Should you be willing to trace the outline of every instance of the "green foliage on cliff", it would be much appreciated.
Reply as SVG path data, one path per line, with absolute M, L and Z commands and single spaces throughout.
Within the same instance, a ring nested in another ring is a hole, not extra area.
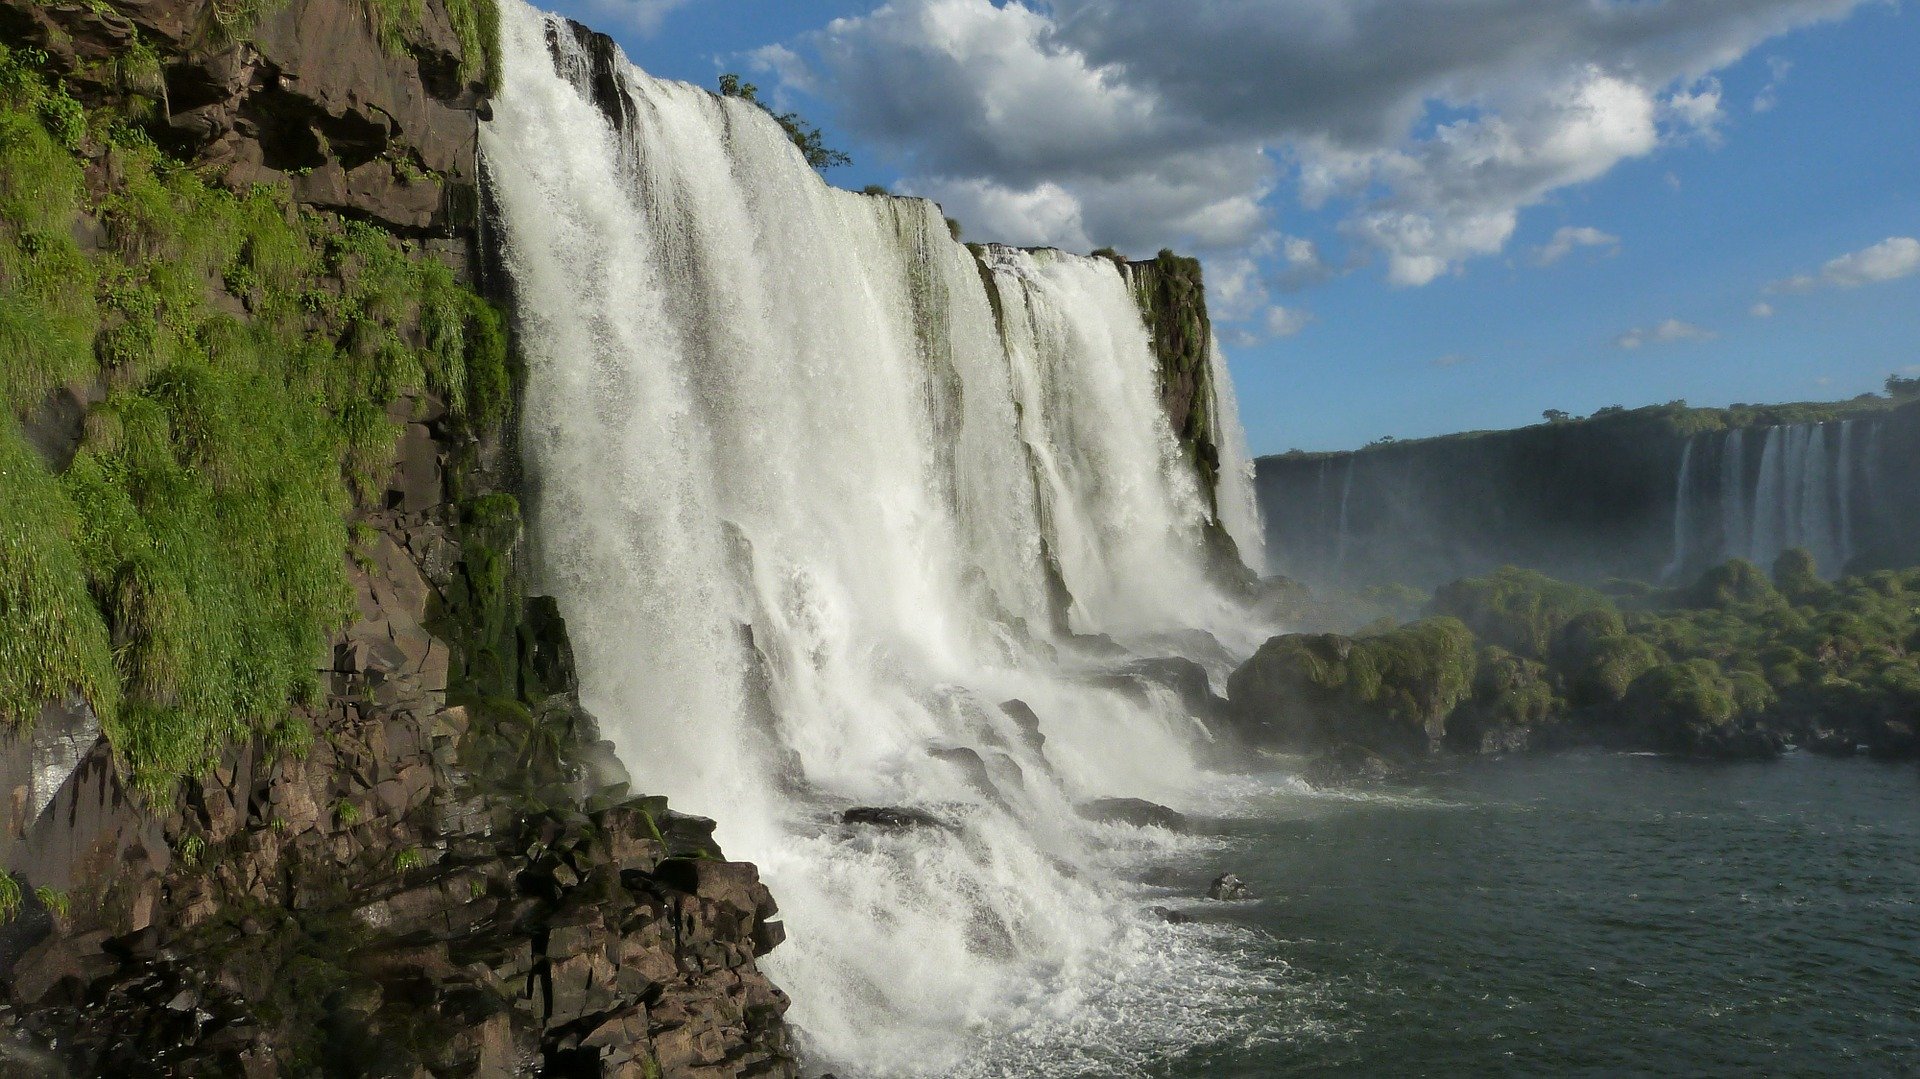
M 10 417 L 0 429 L 0 628 L 0 725 L 16 726 L 33 720 L 43 705 L 77 691 L 103 711 L 112 712 L 118 703 L 119 685 L 106 625 L 89 592 L 84 568 L 75 546 L 77 513 L 61 487 L 18 436 Z
M 375 228 L 295 209 L 278 190 L 233 193 L 212 187 L 109 115 L 90 116 L 78 144 L 48 126 L 46 102 L 63 96 L 16 54 L 0 54 L 0 385 L 0 471 L 0 618 L 10 631 L 0 646 L 0 723 L 28 723 L 43 702 L 77 690 L 93 704 L 121 761 L 137 783 L 156 791 L 204 767 L 227 742 L 257 731 L 296 746 L 305 735 L 290 706 L 316 698 L 327 641 L 352 613 L 345 569 L 351 509 L 381 495 L 407 399 L 427 387 L 446 397 L 457 416 L 496 418 L 507 406 L 501 318 L 445 271 Z M 21 434 L 53 394 L 87 406 L 84 424 L 66 453 L 36 454 Z M 82 215 L 99 225 L 99 251 L 74 241 Z
M 1345 742 L 1386 750 L 1380 719 L 1425 716 L 1452 746 L 1473 751 L 1508 747 L 1503 729 L 1565 737 L 1564 724 L 1576 723 L 1601 741 L 1712 755 L 1764 756 L 1791 742 L 1848 751 L 1861 744 L 1883 754 L 1920 754 L 1920 569 L 1822 581 L 1805 551 L 1781 557 L 1771 581 L 1750 563 L 1736 561 L 1712 568 L 1689 585 L 1616 603 L 1590 590 L 1512 568 L 1442 587 L 1428 610 L 1448 616 L 1356 638 L 1295 635 L 1273 639 L 1229 680 L 1229 694 L 1241 712 L 1282 712 L 1281 739 L 1310 745 Z M 1462 669 L 1472 684 L 1471 696 L 1458 693 Z

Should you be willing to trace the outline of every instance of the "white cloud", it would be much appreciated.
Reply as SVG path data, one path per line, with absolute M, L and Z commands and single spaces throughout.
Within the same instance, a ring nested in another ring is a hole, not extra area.
M 1771 283 L 1765 290 L 1772 293 L 1805 293 L 1824 287 L 1851 288 L 1897 280 L 1920 272 L 1920 239 L 1909 237 L 1892 237 L 1864 249 L 1839 256 L 1826 262 L 1817 274 L 1802 274 Z
M 1534 262 L 1540 266 L 1549 266 L 1563 259 L 1577 248 L 1588 247 L 1600 247 L 1617 248 L 1620 241 L 1619 237 L 1591 227 L 1563 226 L 1556 231 L 1548 243 L 1534 250 Z
M 1299 333 L 1315 320 L 1315 316 L 1305 310 L 1275 305 L 1267 311 L 1264 320 L 1264 328 L 1269 337 L 1280 338 L 1292 336 Z
M 1771 318 L 1775 314 L 1775 310 L 1771 304 L 1764 302 L 1757 302 L 1750 309 L 1750 313 L 1752 317 L 1763 319 Z
M 960 222 L 965 234 L 1019 245 L 1040 247 L 1053 246 L 1085 252 L 1093 247 L 1083 224 L 1081 203 L 1059 185 L 1047 181 L 1025 190 L 1015 190 L 989 180 L 974 178 L 931 178 L 904 183 L 902 193 L 927 197 L 941 204 L 946 214 Z
M 650 35 L 655 32 L 666 15 L 675 9 L 684 6 L 688 0 L 575 0 L 567 6 L 586 9 L 582 15 L 585 21 L 595 24 L 614 24 L 632 29 L 642 35 Z
M 1523 210 L 1676 139 L 1713 136 L 1724 119 L 1723 91 L 1713 75 L 1770 38 L 1815 21 L 1843 17 L 1864 0 L 1693 0 L 1658 3 L 1545 0 L 1195 0 L 1180 4 L 1123 4 L 1097 0 L 892 0 L 863 15 L 838 19 L 800 43 L 814 79 L 849 129 L 888 150 L 919 187 L 994 207 L 969 227 L 985 238 L 1013 240 L 1082 232 L 1091 243 L 1133 249 L 1179 246 L 1261 260 L 1275 287 L 1293 287 L 1332 275 L 1320 251 L 1296 262 L 1285 245 L 1256 254 L 1251 246 L 1273 233 L 1281 185 L 1306 206 L 1334 205 L 1352 242 L 1382 255 L 1390 281 L 1421 285 L 1507 248 Z M 772 69 L 786 71 L 787 57 L 768 56 Z
M 1920 240 L 1910 237 L 1893 237 L 1865 249 L 1837 257 L 1824 265 L 1821 276 L 1827 283 L 1846 288 L 1894 280 L 1920 272 Z
M 1676 318 L 1669 318 L 1656 325 L 1651 331 L 1635 328 L 1615 339 L 1616 346 L 1626 349 L 1638 349 L 1650 344 L 1665 344 L 1711 340 L 1719 336 L 1715 332 Z
M 1770 111 L 1777 106 L 1780 85 L 1784 82 L 1793 65 L 1790 60 L 1776 55 L 1767 58 L 1770 75 L 1769 80 L 1757 94 L 1752 104 L 1752 109 L 1756 114 Z
M 1692 87 L 1675 91 L 1661 103 L 1663 113 L 1680 127 L 1700 135 L 1710 143 L 1716 144 L 1721 140 L 1718 128 L 1725 117 L 1722 108 L 1722 86 L 1716 78 L 1705 78 Z

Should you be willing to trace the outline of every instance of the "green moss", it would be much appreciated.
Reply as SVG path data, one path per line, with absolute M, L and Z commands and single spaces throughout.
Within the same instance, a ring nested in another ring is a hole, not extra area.
M 10 417 L 0 417 L 0 627 L 0 725 L 18 727 L 33 722 L 43 705 L 77 691 L 110 723 L 118 713 L 120 688 L 105 620 L 93 601 L 77 541 L 81 539 L 81 516 L 58 482 L 19 437 Z
M 1460 619 L 1481 638 L 1529 659 L 1542 660 L 1549 658 L 1551 644 L 1563 628 L 1583 614 L 1613 610 L 1607 598 L 1590 589 L 1549 578 L 1537 572 L 1506 566 L 1489 576 L 1454 581 L 1436 591 L 1429 612 Z
M 32 627 L 0 640 L 0 721 L 27 722 L 45 702 L 77 690 L 92 701 L 120 760 L 138 786 L 158 792 L 204 768 L 229 741 L 257 733 L 296 753 L 308 737 L 292 706 L 317 700 L 326 643 L 353 613 L 345 572 L 350 511 L 383 495 L 397 433 L 396 402 L 427 387 L 445 395 L 458 415 L 501 416 L 509 391 L 499 314 L 454 282 L 444 267 L 373 227 L 294 209 L 282 191 L 260 188 L 237 194 L 212 187 L 138 135 L 97 116 L 87 127 L 113 136 L 72 150 L 46 126 L 44 102 L 57 94 L 12 53 L 0 53 L 0 284 L 0 394 L 10 415 L 0 419 L 0 615 L 9 627 Z M 81 386 L 95 400 L 69 467 L 56 477 L 20 438 L 15 424 L 59 385 Z M 71 239 L 83 210 L 102 224 L 106 249 L 89 255 Z M 107 194 L 89 202 L 82 180 L 89 155 L 114 179 Z M 210 299 L 216 282 L 242 299 L 251 317 L 223 314 Z

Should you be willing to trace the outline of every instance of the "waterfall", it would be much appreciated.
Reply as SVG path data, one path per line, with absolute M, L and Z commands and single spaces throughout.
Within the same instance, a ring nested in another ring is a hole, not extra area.
M 1662 575 L 1662 580 L 1669 581 L 1676 579 L 1686 568 L 1690 530 L 1689 526 L 1694 440 L 1690 437 L 1684 446 L 1676 482 L 1672 558 Z
M 1211 413 L 1214 423 L 1214 441 L 1220 450 L 1220 482 L 1216 498 L 1221 525 L 1233 540 L 1246 564 L 1264 574 L 1269 568 L 1265 547 L 1265 528 L 1254 486 L 1254 462 L 1239 415 L 1237 400 L 1225 358 L 1216 341 L 1210 343 L 1209 358 L 1211 381 L 1215 389 L 1215 406 Z
M 1786 465 L 1782 434 L 1784 427 L 1768 427 L 1763 442 L 1760 465 L 1752 507 L 1753 519 L 1748 557 L 1763 568 L 1768 568 L 1782 549 L 1784 514 L 1782 491 L 1785 486 Z
M 1349 535 L 1349 508 L 1354 480 L 1355 465 L 1357 458 L 1357 454 L 1349 456 L 1340 495 L 1335 561 L 1334 565 L 1336 580 L 1344 570 L 1347 554 Z
M 1856 470 L 1864 471 L 1871 491 L 1872 444 L 1862 459 L 1852 420 L 1838 422 L 1771 426 L 1765 429 L 1759 466 L 1748 498 L 1741 429 L 1730 431 L 1723 446 L 1719 482 L 1722 558 L 1747 558 L 1766 569 L 1787 549 L 1804 548 L 1813 556 L 1821 573 L 1830 579 L 1841 574 L 1855 554 Z
M 1836 473 L 1837 531 L 1838 556 L 1836 564 L 1829 571 L 1837 575 L 1843 572 L 1855 553 L 1853 526 L 1854 420 L 1846 420 L 1841 422 Z
M 1721 495 L 1722 549 L 1720 557 L 1722 561 L 1750 556 L 1753 536 L 1745 492 L 1746 474 L 1744 444 L 1745 429 L 1736 428 L 1729 433 L 1724 443 L 1722 453 L 1720 488 Z
M 1128 283 L 1110 260 L 990 248 L 977 258 L 952 238 L 933 203 L 830 189 L 758 106 L 647 76 L 564 21 L 510 0 L 501 5 L 504 84 L 481 136 L 528 373 L 521 441 L 536 498 L 530 512 L 541 587 L 556 596 L 572 630 L 583 697 L 643 789 L 716 819 L 727 855 L 757 862 L 783 909 L 789 940 L 762 961 L 795 1001 L 790 1017 L 809 1052 L 842 1075 L 1031 1074 L 1062 1052 L 1097 1061 L 1168 1038 L 1186 1047 L 1232 1033 L 1210 1002 L 1257 992 L 1257 979 L 1219 961 L 1216 930 L 1158 925 L 1120 875 L 1117 845 L 1143 856 L 1181 842 L 1158 832 L 1084 822 L 1072 807 L 1090 796 L 1132 795 L 1195 808 L 1215 783 L 1192 762 L 1200 731 L 1169 690 L 1148 683 L 1115 688 L 1116 659 L 1053 630 L 1054 574 L 1071 596 L 1070 626 L 1142 651 L 1216 637 L 1205 658 L 1215 674 L 1265 635 L 1210 583 L 1203 556 L 1206 503 L 1159 402 L 1148 334 Z M 1220 523 L 1256 559 L 1259 525 L 1223 362 L 1213 358 L 1221 422 Z M 835 823 L 851 805 L 916 805 L 951 819 L 954 827 L 865 832 Z M 1040 717 L 1042 749 L 1000 702 L 1018 698 Z

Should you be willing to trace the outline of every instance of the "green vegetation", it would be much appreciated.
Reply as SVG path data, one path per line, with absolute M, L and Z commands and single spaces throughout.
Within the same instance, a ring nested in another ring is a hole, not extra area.
M 0 869 L 0 925 L 10 924 L 19 914 L 23 905 L 23 893 L 19 881 L 8 872 Z
M 737 73 L 723 73 L 719 79 L 719 92 L 722 96 L 735 97 L 759 106 L 778 123 L 811 167 L 822 170 L 829 168 L 852 165 L 852 158 L 844 152 L 826 147 L 820 129 L 809 124 L 795 112 L 777 112 L 758 97 L 759 89 L 755 84 L 742 81 Z
M 1347 738 L 1380 750 L 1424 752 L 1442 736 L 1444 720 L 1469 696 L 1476 672 L 1474 635 L 1457 618 L 1441 617 L 1412 623 L 1388 632 L 1352 639 L 1335 635 L 1286 635 L 1270 640 L 1229 679 L 1229 695 L 1237 701 L 1266 699 L 1278 701 L 1282 741 L 1313 743 Z
M 229 741 L 256 732 L 296 750 L 308 735 L 290 705 L 316 700 L 325 645 L 352 612 L 344 571 L 352 509 L 382 495 L 405 400 L 428 388 L 445 397 L 457 421 L 494 424 L 508 407 L 510 383 L 501 315 L 451 279 L 450 271 L 375 228 L 297 209 L 273 188 L 236 194 L 213 187 L 107 113 L 88 113 L 34 68 L 40 57 L 0 48 L 0 385 L 0 620 L 19 629 L 0 641 L 0 724 L 31 723 L 42 703 L 76 691 L 94 706 L 127 774 L 152 793 L 203 769 Z M 68 460 L 35 452 L 22 426 L 56 393 L 88 404 L 84 428 Z M 74 238 L 83 211 L 105 232 L 101 251 L 86 251 Z M 89 160 L 114 178 L 104 194 L 89 186 Z
M 1583 740 L 1714 756 L 1768 756 L 1791 744 L 1847 752 L 1861 746 L 1888 757 L 1920 754 L 1920 569 L 1881 571 L 1827 583 L 1807 553 L 1797 549 L 1780 556 L 1770 576 L 1743 560 L 1714 567 L 1686 586 L 1609 598 L 1592 590 L 1513 568 L 1443 586 L 1427 608 L 1428 620 L 1356 637 L 1293 635 L 1273 639 L 1231 678 L 1228 689 L 1240 714 L 1267 725 L 1258 732 L 1269 739 L 1305 747 L 1350 743 L 1376 750 L 1420 748 L 1416 740 L 1382 736 L 1383 724 L 1426 720 L 1428 733 L 1472 752 Z
M 56 921 L 64 923 L 69 917 L 71 912 L 71 900 L 67 893 L 45 886 L 40 886 L 34 890 L 36 899 Z

